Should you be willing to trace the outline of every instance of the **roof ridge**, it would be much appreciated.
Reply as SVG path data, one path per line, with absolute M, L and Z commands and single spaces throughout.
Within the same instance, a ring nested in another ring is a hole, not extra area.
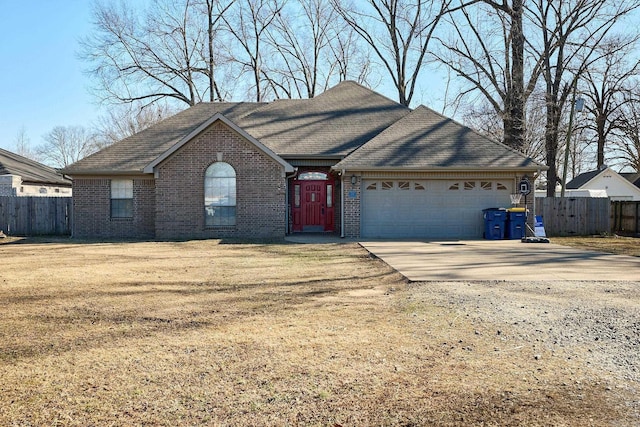
M 353 80 L 343 80 L 336 85 L 326 90 L 313 98 L 309 98 L 310 100 L 322 98 L 326 95 L 332 93 L 334 90 L 346 85 L 354 86 L 358 88 L 366 91 L 378 97 L 394 103 L 399 105 L 403 105 L 396 101 L 380 93 L 371 88 L 366 86 L 363 84 Z M 408 109 L 409 107 L 404 106 Z

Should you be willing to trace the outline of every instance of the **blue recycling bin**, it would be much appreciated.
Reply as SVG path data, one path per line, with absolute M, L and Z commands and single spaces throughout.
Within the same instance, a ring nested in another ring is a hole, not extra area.
M 505 209 L 497 208 L 483 209 L 484 227 L 484 238 L 490 240 L 501 240 L 505 238 L 505 228 L 507 217 L 507 212 Z
M 507 231 L 506 239 L 523 239 L 526 235 L 526 220 L 527 216 L 525 211 L 520 210 L 516 211 L 508 210 Z

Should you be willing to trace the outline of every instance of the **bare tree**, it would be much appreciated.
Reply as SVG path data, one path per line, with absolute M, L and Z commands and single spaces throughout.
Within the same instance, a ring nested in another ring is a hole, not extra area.
M 635 83 L 632 78 L 637 75 L 640 68 L 640 63 L 637 59 L 633 62 L 627 59 L 633 54 L 636 39 L 616 37 L 596 47 L 599 59 L 584 71 L 582 79 L 586 88 L 583 95 L 586 99 L 586 109 L 594 120 L 587 121 L 587 129 L 595 135 L 596 143 L 597 167 L 600 168 L 605 165 L 605 150 L 607 141 L 613 138 L 621 125 L 621 119 L 620 110 L 630 98 L 624 96 L 632 90 L 631 85 Z
M 54 167 L 63 168 L 98 150 L 96 143 L 95 136 L 90 130 L 81 126 L 57 126 L 44 136 L 45 143 L 36 149 L 42 161 Z
M 274 88 L 269 85 L 273 81 L 268 77 L 269 71 L 264 65 L 265 59 L 275 54 L 272 50 L 268 50 L 270 46 L 267 42 L 268 31 L 282 10 L 284 4 L 283 0 L 238 0 L 229 14 L 222 16 L 225 31 L 232 35 L 236 45 L 229 45 L 227 53 L 232 60 L 241 66 L 241 73 L 249 73 L 251 77 L 251 82 L 249 89 L 253 94 L 256 102 L 263 102 L 267 97 L 268 90 Z
M 354 51 L 356 42 L 354 31 L 341 20 L 329 0 L 300 0 L 295 2 L 290 1 L 276 17 L 272 26 L 267 33 L 267 39 L 276 55 L 270 62 L 270 79 L 274 90 L 289 98 L 312 98 L 319 93 L 324 91 L 337 82 L 348 79 L 361 80 L 366 77 L 362 66 L 351 60 L 355 57 Z
M 525 106 L 525 115 L 526 121 L 525 125 L 524 142 L 521 148 L 523 153 L 529 157 L 540 162 L 544 162 L 544 136 L 545 132 L 544 123 L 544 94 L 535 92 L 529 97 L 529 101 Z M 502 117 L 488 101 L 483 100 L 478 103 L 467 107 L 463 113 L 463 120 L 466 125 L 474 129 L 480 133 L 496 141 L 503 141 L 504 137 L 504 121 Z
M 95 93 L 103 100 L 116 103 L 128 103 L 140 101 L 150 104 L 161 99 L 171 99 L 192 106 L 206 97 L 206 92 L 210 93 L 209 99 L 220 98 L 222 94 L 217 86 L 214 66 L 217 60 L 212 56 L 218 21 L 230 5 L 213 4 L 213 0 L 153 0 L 147 10 L 136 10 L 123 3 L 96 3 L 94 10 L 94 34 L 82 41 L 80 55 L 89 65 L 87 72 L 96 82 Z
M 332 0 L 334 6 L 341 16 L 360 36 L 373 51 L 392 80 L 398 95 L 398 102 L 407 106 L 411 103 L 419 76 L 424 64 L 434 32 L 452 0 L 368 0 L 360 2 L 361 8 L 353 4 L 343 3 L 339 0 Z
M 17 154 L 35 161 L 39 161 L 38 155 L 36 151 L 31 147 L 30 143 L 30 139 L 24 126 L 22 126 L 18 131 L 15 138 L 14 142 L 15 148 L 15 153 Z
M 448 38 L 443 35 L 438 37 L 441 49 L 435 56 L 439 62 L 448 67 L 460 77 L 466 86 L 458 96 L 456 102 L 473 94 L 480 94 L 495 111 L 502 121 L 502 133 L 504 143 L 511 147 L 524 152 L 525 148 L 526 119 L 525 115 L 526 101 L 535 88 L 541 71 L 539 54 L 525 58 L 525 43 L 523 21 L 523 0 L 516 0 L 499 2 L 490 0 L 470 2 L 466 4 L 462 1 L 455 7 L 450 8 L 446 26 L 452 30 Z M 525 62 L 530 66 L 525 70 Z
M 371 87 L 377 86 L 377 82 L 372 81 L 373 68 L 370 56 L 367 49 L 363 49 L 360 45 L 359 41 L 359 37 L 350 27 L 338 32 L 337 36 L 330 45 L 332 54 L 340 81 L 351 79 Z
M 528 14 L 535 29 L 527 39 L 530 48 L 542 58 L 542 75 L 545 87 L 546 99 L 546 130 L 545 143 L 548 185 L 547 196 L 552 198 L 555 194 L 555 184 L 559 182 L 557 161 L 560 144 L 560 132 L 562 111 L 570 95 L 575 92 L 577 81 L 587 68 L 599 58 L 596 48 L 608 34 L 618 20 L 640 5 L 638 0 L 620 0 L 614 3 L 597 0 L 536 0 L 529 3 Z
M 139 103 L 134 103 L 112 107 L 105 115 L 100 117 L 95 125 L 95 130 L 94 130 L 97 147 L 103 148 L 141 131 L 162 120 L 174 114 L 178 111 L 165 103 L 156 103 L 152 105 L 146 105 Z
M 613 145 L 615 149 L 611 159 L 619 162 L 622 168 L 630 168 L 637 172 L 640 172 L 640 86 L 636 86 L 634 90 L 625 94 L 626 100 L 620 111 L 620 125 L 621 135 L 613 140 Z

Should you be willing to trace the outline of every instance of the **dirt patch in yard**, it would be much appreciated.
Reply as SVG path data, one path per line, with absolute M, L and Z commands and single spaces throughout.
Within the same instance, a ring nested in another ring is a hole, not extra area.
M 571 312 L 559 312 L 574 295 L 567 291 L 547 296 L 544 289 L 519 293 L 522 284 L 407 284 L 399 274 L 355 244 L 226 244 L 216 241 L 113 243 L 42 242 L 27 239 L 18 244 L 0 244 L 0 424 L 5 425 L 416 425 L 595 425 L 635 425 L 639 416 L 634 398 L 638 379 L 604 359 L 583 357 L 589 349 L 573 339 L 551 346 L 552 335 L 536 336 L 529 331 L 543 323 L 538 307 L 572 325 Z M 627 288 L 610 285 L 621 300 L 636 287 L 629 283 Z M 511 308 L 526 304 L 530 310 Z

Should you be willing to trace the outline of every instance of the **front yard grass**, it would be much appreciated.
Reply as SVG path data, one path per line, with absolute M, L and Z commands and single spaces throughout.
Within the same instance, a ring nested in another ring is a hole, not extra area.
M 551 242 L 567 246 L 575 247 L 609 253 L 640 257 L 640 238 L 620 236 L 615 235 L 613 236 L 587 236 L 565 237 L 555 237 L 551 238 Z
M 109 243 L 48 242 L 26 239 L 0 245 L 0 425 L 239 425 L 304 425 L 333 426 L 384 425 L 422 426 L 481 425 L 632 425 L 634 421 L 620 397 L 598 373 L 558 353 L 536 355 L 530 344 L 510 335 L 505 326 L 473 324 L 447 307 L 415 302 L 402 277 L 356 244 L 297 245 L 293 244 L 227 244 L 217 241 Z

